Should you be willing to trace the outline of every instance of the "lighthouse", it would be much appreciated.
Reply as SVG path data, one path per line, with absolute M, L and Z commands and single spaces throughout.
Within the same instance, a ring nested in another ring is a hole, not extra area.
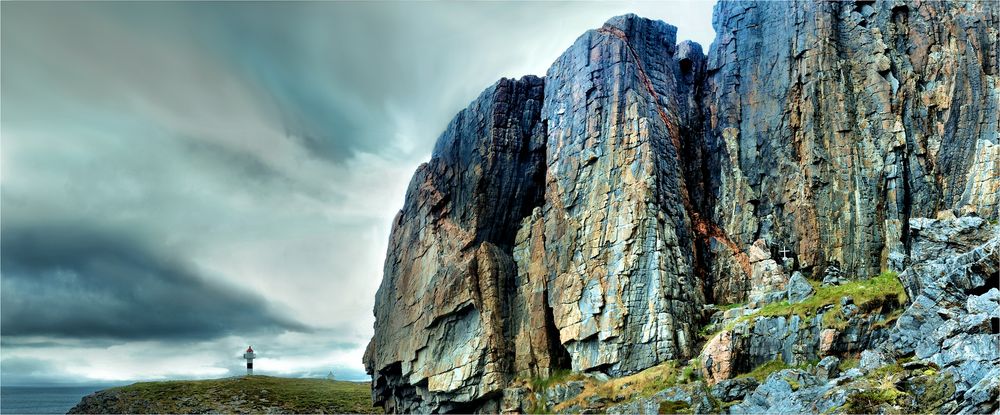
M 250 345 L 246 351 L 243 356 L 247 362 L 247 375 L 253 375 L 253 360 L 255 357 L 254 351 Z

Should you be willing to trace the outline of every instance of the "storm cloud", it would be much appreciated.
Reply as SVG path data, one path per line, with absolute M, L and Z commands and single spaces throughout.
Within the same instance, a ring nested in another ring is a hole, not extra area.
M 580 34 L 617 14 L 632 12 L 678 24 L 680 38 L 711 39 L 711 3 L 298 2 L 119 2 L 55 3 L 1 2 L 0 47 L 0 331 L 2 383 L 63 379 L 105 381 L 221 376 L 240 372 L 239 353 L 252 343 L 259 353 L 259 372 L 298 376 L 324 375 L 332 369 L 342 378 L 364 378 L 361 357 L 372 331 L 374 294 L 380 282 L 390 226 L 414 169 L 429 157 L 434 141 L 455 114 L 498 78 L 542 73 Z
M 17 224 L 3 227 L 0 233 L 0 270 L 3 274 L 0 309 L 3 334 L 9 336 L 51 336 L 81 338 L 107 337 L 121 339 L 209 338 L 234 333 L 280 332 L 285 330 L 308 331 L 307 327 L 277 312 L 259 294 L 198 275 L 197 271 L 177 258 L 166 257 L 123 235 L 110 234 L 103 230 L 81 228 L 70 224 L 45 223 L 32 226 Z

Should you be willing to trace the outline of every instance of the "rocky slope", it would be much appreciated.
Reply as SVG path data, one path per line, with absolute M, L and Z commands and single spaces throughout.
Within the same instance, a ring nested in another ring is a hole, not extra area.
M 803 365 L 826 356 L 844 357 L 883 342 L 905 307 L 937 280 L 914 278 L 916 265 L 952 252 L 922 250 L 913 235 L 928 224 L 911 219 L 950 209 L 995 221 L 1000 207 L 998 12 L 992 3 L 839 2 L 719 2 L 713 16 L 717 37 L 706 57 L 698 44 L 676 41 L 674 26 L 629 15 L 617 17 L 581 36 L 552 66 L 544 78 L 502 79 L 456 116 L 437 143 L 431 160 L 417 170 L 394 226 L 375 309 L 375 335 L 365 355 L 375 404 L 396 412 L 497 411 L 516 399 L 519 382 L 570 371 L 622 378 L 662 364 L 699 357 L 698 374 L 711 383 L 769 364 L 778 355 L 784 365 Z M 703 351 L 703 333 L 721 329 Z M 717 313 L 716 304 L 746 303 Z
M 870 279 L 835 285 L 812 281 L 813 292 L 796 297 L 797 290 L 786 290 L 786 300 L 757 307 L 745 306 L 717 312 L 713 320 L 726 327 L 711 335 L 699 358 L 686 362 L 669 361 L 634 375 L 609 380 L 593 374 L 572 374 L 540 381 L 514 383 L 505 396 L 502 409 L 509 412 L 668 413 L 992 413 L 1000 409 L 1000 269 L 1000 226 L 975 216 L 937 220 L 918 218 L 910 220 L 914 264 L 898 277 L 890 272 Z M 918 285 L 909 307 L 898 301 Z

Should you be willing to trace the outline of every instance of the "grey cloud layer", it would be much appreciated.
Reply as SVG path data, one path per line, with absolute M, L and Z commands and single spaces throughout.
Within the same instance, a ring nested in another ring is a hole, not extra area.
M 30 335 L 87 338 L 149 339 L 213 337 L 237 332 L 252 333 L 261 331 L 308 330 L 305 326 L 275 312 L 260 295 L 203 277 L 177 258 L 167 258 L 144 247 L 127 236 L 110 234 L 105 231 L 49 223 L 26 226 L 18 224 L 3 227 L 0 237 L 3 280 L 0 304 L 0 318 L 5 336 Z

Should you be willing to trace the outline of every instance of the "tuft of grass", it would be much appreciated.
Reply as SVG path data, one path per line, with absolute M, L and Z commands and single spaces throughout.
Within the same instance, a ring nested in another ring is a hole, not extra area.
M 762 383 L 772 374 L 779 371 L 787 369 L 799 369 L 806 370 L 817 363 L 816 361 L 807 362 L 796 365 L 791 365 L 787 364 L 779 357 L 762 365 L 758 366 L 749 372 L 737 375 L 736 378 L 752 378 Z M 789 379 L 784 379 L 791 385 L 793 390 L 798 389 L 799 385 L 793 380 Z
M 865 414 L 880 413 L 880 407 L 886 404 L 895 406 L 900 399 L 908 395 L 894 387 L 883 387 L 875 389 L 871 389 L 860 391 L 849 396 L 843 408 L 843 412 L 853 414 Z
M 744 303 L 734 303 L 730 304 L 716 305 L 716 308 L 721 311 L 726 311 L 740 307 L 744 306 Z
M 698 334 L 702 341 L 706 341 L 712 338 L 716 334 L 722 331 L 722 327 L 718 327 L 717 328 L 718 324 L 706 324 L 700 328 Z
M 802 386 L 797 381 L 793 379 L 786 378 L 784 379 L 790 386 L 792 391 L 796 391 Z
M 859 356 L 855 355 L 853 356 L 846 356 L 840 360 L 840 362 L 838 365 L 838 371 L 843 372 L 855 368 L 859 366 L 860 361 Z
M 880 367 L 876 369 L 869 373 L 866 377 L 875 380 L 882 380 L 890 378 L 892 376 L 898 375 L 905 372 L 905 371 L 898 362 L 884 366 Z
M 687 402 L 683 401 L 664 401 L 660 403 L 658 414 L 685 414 L 692 413 L 691 407 Z
M 584 378 L 568 369 L 557 369 L 549 377 L 533 377 L 530 381 L 531 389 L 536 392 L 540 392 L 552 385 L 572 380 L 584 379 Z
M 759 383 L 763 383 L 766 378 L 773 373 L 782 370 L 792 368 L 779 358 L 766 363 L 755 368 L 750 372 L 738 375 L 737 378 L 755 378 Z
M 909 375 L 909 371 L 905 370 L 898 362 L 876 369 L 862 377 L 858 382 L 863 389 L 850 395 L 841 409 L 846 413 L 885 413 L 883 409 L 887 405 L 893 408 L 903 407 L 904 411 L 918 409 L 920 406 L 914 406 L 914 396 L 908 388 L 902 390 L 898 387 L 903 379 Z
M 682 372 L 678 380 L 679 383 L 685 383 L 690 382 L 696 380 L 696 367 L 689 363 L 689 365 L 685 366 L 682 370 Z M 693 364 L 697 364 L 695 360 Z

